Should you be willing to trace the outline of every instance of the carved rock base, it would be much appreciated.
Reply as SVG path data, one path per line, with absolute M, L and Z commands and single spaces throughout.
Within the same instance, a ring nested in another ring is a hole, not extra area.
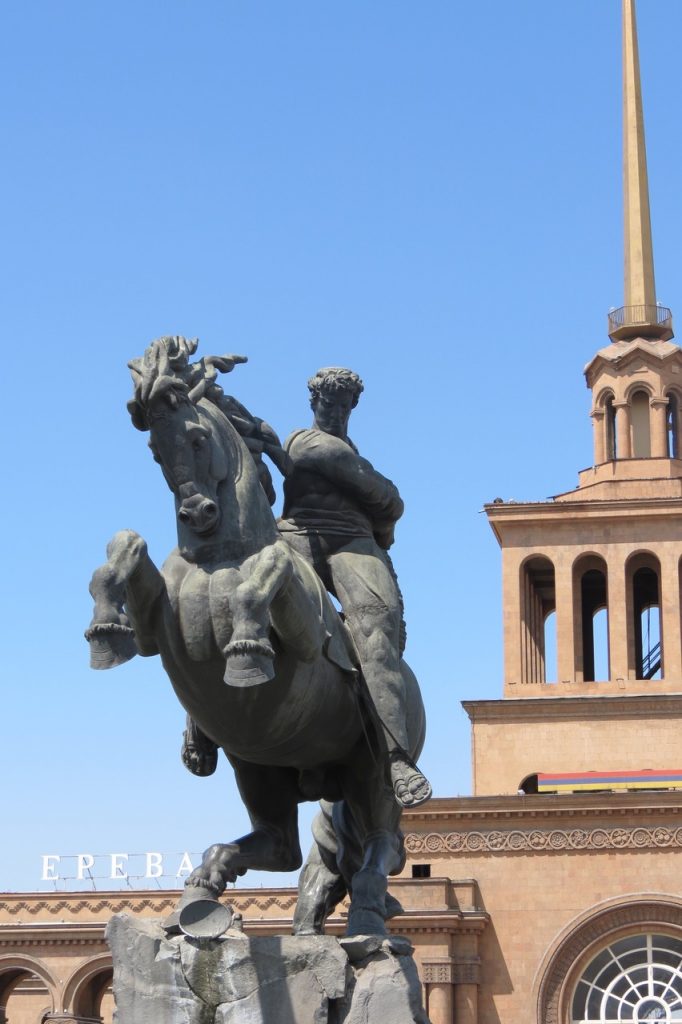
M 229 931 L 218 940 L 200 941 L 182 936 L 167 938 L 159 921 L 118 914 L 110 920 L 106 934 L 114 961 L 115 1024 L 388 1024 L 430 1024 L 422 1008 L 421 987 L 408 940 L 399 938 L 357 937 L 340 941 L 330 936 L 278 936 L 250 937 L 238 931 Z

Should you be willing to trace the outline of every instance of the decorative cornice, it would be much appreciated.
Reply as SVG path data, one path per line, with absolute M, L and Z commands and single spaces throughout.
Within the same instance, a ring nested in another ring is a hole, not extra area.
M 23 894 L 20 898 L 5 895 L 0 901 L 0 913 L 15 916 L 26 914 L 35 917 L 42 912 L 54 917 L 63 912 L 75 914 L 85 911 L 96 914 L 104 911 L 107 915 L 120 912 L 137 913 L 148 910 L 157 916 L 174 909 L 180 895 L 179 891 L 171 894 L 129 895 L 113 894 L 74 897 L 69 895 L 58 899 Z M 254 891 L 242 892 L 230 889 L 225 898 L 239 910 L 256 909 L 263 912 L 275 907 L 285 912 L 289 911 L 296 905 L 296 891 L 289 890 L 260 894 Z
M 25 896 L 19 900 L 8 898 L 0 899 L 0 913 L 6 913 L 12 916 L 17 916 L 24 913 L 35 916 L 42 912 L 52 915 L 56 915 L 63 911 L 70 913 L 78 913 L 84 911 L 95 913 L 102 911 L 109 913 L 124 912 L 139 913 L 144 910 L 150 910 L 159 913 L 173 909 L 178 898 L 122 897 L 118 895 L 114 896 L 83 898 L 44 899 L 39 897 Z
M 545 795 L 508 795 L 436 798 L 416 809 L 404 811 L 402 820 L 404 831 L 422 833 L 430 831 L 429 822 L 448 824 L 478 822 L 484 825 L 493 821 L 517 822 L 519 827 L 532 827 L 535 822 L 556 820 L 559 827 L 586 819 L 596 819 L 629 817 L 651 817 L 679 818 L 682 825 L 682 791 L 670 791 L 604 792 Z
M 682 714 L 682 693 L 678 690 L 671 692 L 656 691 L 656 681 L 651 684 L 652 692 L 644 694 L 581 695 L 575 692 L 567 693 L 561 689 L 549 696 L 537 696 L 494 700 L 462 701 L 462 705 L 472 723 L 482 721 L 504 722 L 533 720 L 554 721 L 560 719 L 584 719 L 587 715 L 591 721 L 597 718 L 609 719 L 640 718 L 645 715 L 658 718 L 668 718 L 672 714 Z M 574 684 L 576 690 L 579 684 Z
M 574 501 L 563 500 L 559 501 L 510 501 L 484 504 L 484 510 L 494 525 L 501 525 L 500 520 L 505 519 L 504 525 L 521 525 L 533 519 L 564 518 L 568 519 L 578 511 L 595 514 L 602 517 L 609 513 L 615 518 L 619 518 L 640 512 L 644 514 L 658 511 L 663 508 L 671 508 L 682 512 L 682 500 L 678 497 L 653 498 L 648 496 L 633 498 L 609 498 L 601 500 L 598 509 L 593 501 L 578 498 Z M 580 495 L 580 490 L 572 490 L 555 496 L 562 498 L 566 495 Z
M 246 909 L 253 908 L 263 911 L 276 907 L 283 911 L 287 912 L 295 907 L 297 899 L 297 892 L 285 894 L 287 895 L 269 896 L 265 897 L 256 895 L 245 897 L 240 897 L 231 892 L 227 896 L 228 901 L 241 911 Z
M 682 848 L 682 827 L 672 828 L 661 826 L 647 827 L 639 826 L 633 827 L 622 826 L 613 828 L 573 829 L 560 828 L 547 830 L 535 829 L 521 829 L 435 833 L 408 833 L 405 837 L 405 845 L 409 854 L 499 854 L 525 852 L 538 853 L 551 853 L 573 851 L 628 850 Z

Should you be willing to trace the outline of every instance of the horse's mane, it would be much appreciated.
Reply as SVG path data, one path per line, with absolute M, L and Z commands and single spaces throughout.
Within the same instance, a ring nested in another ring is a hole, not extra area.
M 148 430 L 153 409 L 160 402 L 165 402 L 175 407 L 179 401 L 188 401 L 194 405 L 202 398 L 206 398 L 220 408 L 225 396 L 223 389 L 216 381 L 219 372 L 226 373 L 231 371 L 236 364 L 246 362 L 246 357 L 238 355 L 206 356 L 194 362 L 189 362 L 198 347 L 198 338 L 188 339 L 181 336 L 163 336 L 152 342 L 142 356 L 129 362 L 134 388 L 133 398 L 128 403 L 128 409 L 135 428 L 144 431 Z

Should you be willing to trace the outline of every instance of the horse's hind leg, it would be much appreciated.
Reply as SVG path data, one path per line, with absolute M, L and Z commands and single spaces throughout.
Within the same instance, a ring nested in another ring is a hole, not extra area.
M 328 801 L 322 800 L 312 826 L 313 843 L 299 878 L 297 902 L 293 920 L 293 934 L 321 934 L 328 916 L 347 893 L 347 887 L 338 865 L 338 843 L 332 819 L 333 807 Z

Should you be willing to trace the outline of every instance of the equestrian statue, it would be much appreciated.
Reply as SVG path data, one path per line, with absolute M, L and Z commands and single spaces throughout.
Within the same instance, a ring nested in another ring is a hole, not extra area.
M 331 910 L 349 893 L 348 935 L 386 934 L 385 921 L 402 910 L 387 890 L 387 876 L 401 872 L 406 858 L 399 822 L 403 806 L 415 806 L 431 796 L 431 787 L 416 764 L 425 735 L 425 715 L 417 681 L 402 656 L 405 635 L 400 590 L 388 552 L 403 506 L 396 487 L 360 455 L 347 434 L 349 416 L 364 387 L 356 373 L 337 367 L 322 369 L 308 382 L 314 419 L 312 428 L 293 432 L 283 448 L 274 430 L 221 389 L 216 377 L 246 361 L 243 356 L 207 356 L 192 362 L 197 340 L 166 336 L 151 343 L 142 357 L 129 362 L 135 390 L 128 407 L 135 428 L 149 433 L 149 446 L 175 498 L 178 544 L 159 571 L 150 558 L 145 541 L 132 530 L 119 531 L 107 546 L 107 562 L 94 573 L 90 588 L 96 606 L 87 635 L 93 668 L 111 668 L 137 655 L 158 655 L 188 718 L 181 757 L 197 776 L 213 773 L 221 747 L 232 767 L 253 829 L 243 837 L 209 847 L 188 879 L 178 908 L 165 923 L 168 929 L 206 938 L 221 933 L 230 924 L 218 899 L 228 884 L 250 869 L 288 872 L 302 866 L 296 811 L 301 801 L 320 800 L 320 811 L 313 824 L 314 843 L 301 873 L 293 929 L 296 934 L 320 933 Z M 263 454 L 284 474 L 284 510 L 278 523 L 273 516 L 274 488 Z M 329 594 L 339 601 L 344 615 L 338 614 Z

